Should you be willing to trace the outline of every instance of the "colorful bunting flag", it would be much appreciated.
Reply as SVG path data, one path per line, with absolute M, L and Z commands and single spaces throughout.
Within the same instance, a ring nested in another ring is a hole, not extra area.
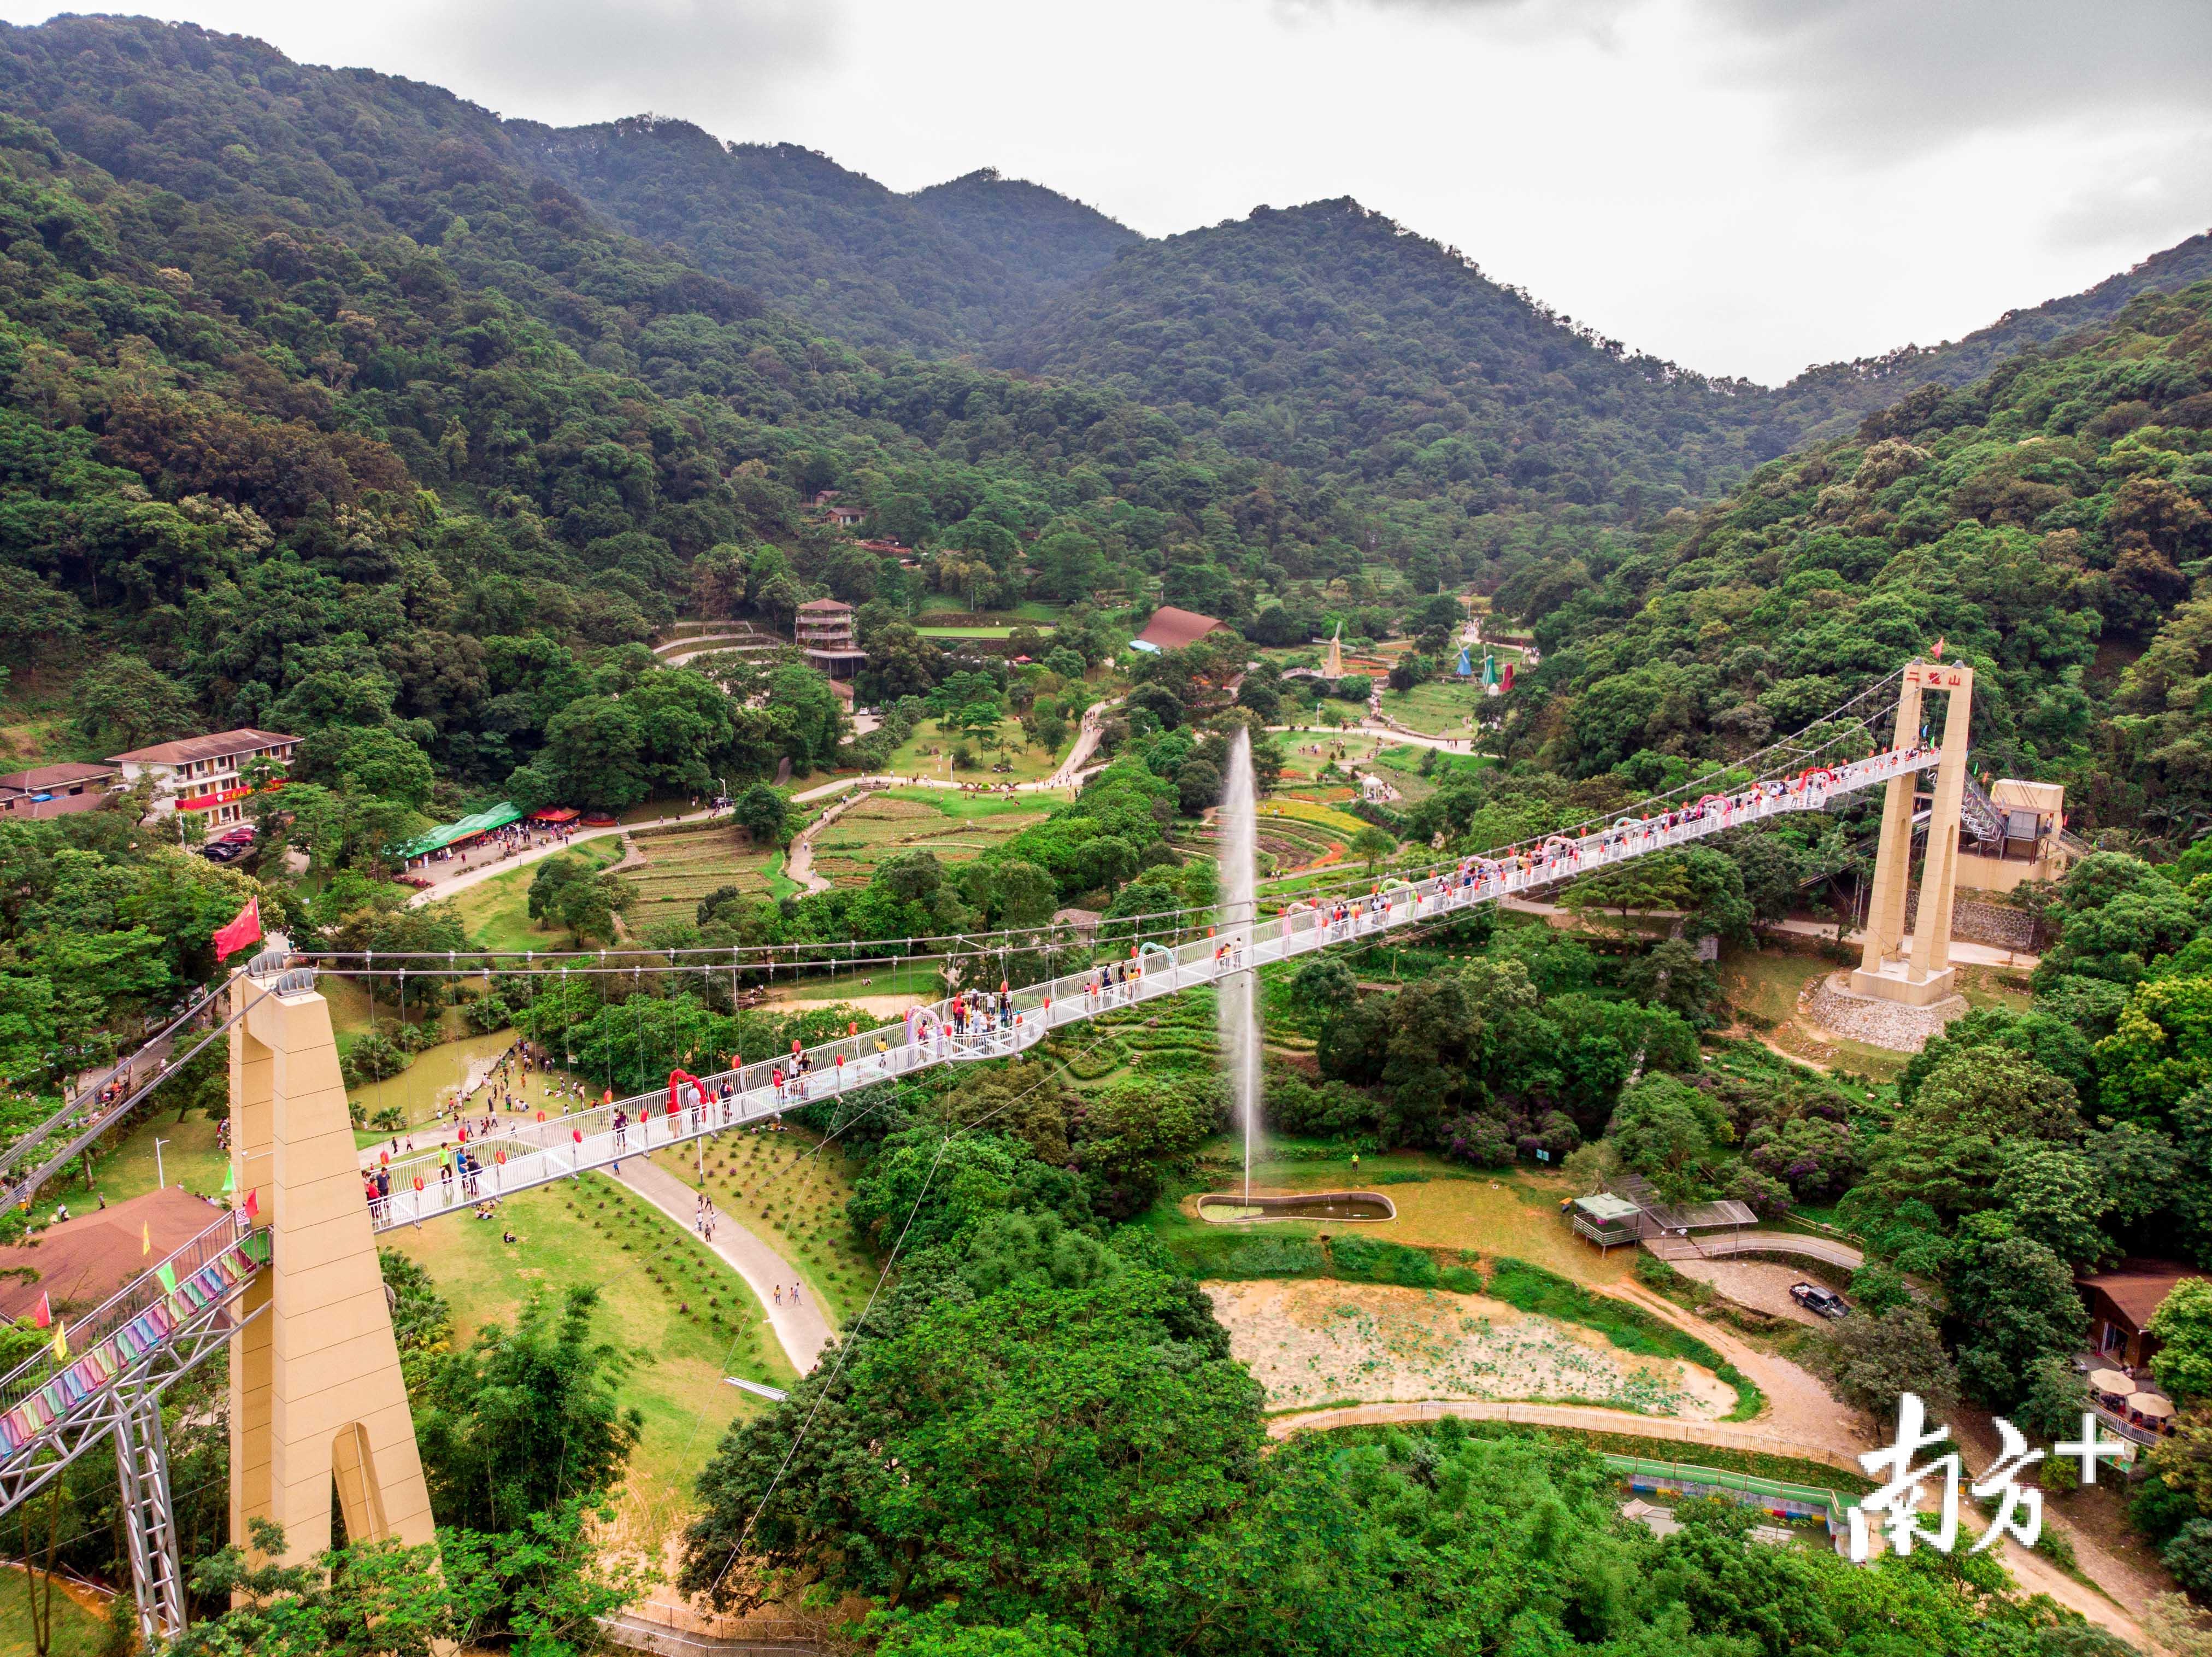
M 156 1268 L 156 1276 L 165 1292 L 171 1295 L 176 1294 L 177 1280 L 173 1264 L 166 1261 Z

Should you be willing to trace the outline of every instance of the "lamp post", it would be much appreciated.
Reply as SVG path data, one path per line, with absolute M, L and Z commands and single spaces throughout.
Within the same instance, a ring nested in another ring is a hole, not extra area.
M 156 1136 L 154 1142 L 157 1162 L 157 1189 L 166 1189 L 166 1180 L 161 1155 L 161 1147 L 168 1142 Z

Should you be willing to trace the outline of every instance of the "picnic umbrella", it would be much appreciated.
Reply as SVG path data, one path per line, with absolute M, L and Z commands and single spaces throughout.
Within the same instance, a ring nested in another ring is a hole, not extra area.
M 2124 1373 L 2100 1368 L 2091 1372 L 2087 1379 L 2089 1386 L 2097 1392 L 2124 1396 L 2135 1392 L 2135 1382 Z
M 2130 1401 L 2130 1408 L 2136 1413 L 2148 1418 L 2162 1420 L 2173 1416 L 2176 1407 L 2171 1399 L 2158 1394 L 2144 1392 L 2136 1394 Z

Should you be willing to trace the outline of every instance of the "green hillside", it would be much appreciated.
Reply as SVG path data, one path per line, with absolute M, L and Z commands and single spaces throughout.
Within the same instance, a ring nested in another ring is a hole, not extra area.
M 2191 838 L 2212 808 L 2197 701 L 2206 622 L 2192 593 L 2212 557 L 2212 283 L 2136 297 L 2110 327 L 2012 356 L 1984 380 L 1959 391 L 1925 386 L 1841 439 L 1770 464 L 1729 500 L 1670 517 L 1627 556 L 1562 564 L 1531 557 L 1500 567 L 1499 605 L 1532 622 L 1547 654 L 1516 712 L 1514 748 L 1577 776 L 1668 756 L 1728 755 L 1792 729 L 1936 639 L 1983 669 L 1974 713 L 1978 764 L 1995 771 L 2064 780 L 2076 823 Z

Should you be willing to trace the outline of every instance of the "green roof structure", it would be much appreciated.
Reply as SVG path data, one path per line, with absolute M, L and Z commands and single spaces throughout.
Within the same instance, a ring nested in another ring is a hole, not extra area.
M 432 829 L 396 850 L 393 855 L 404 861 L 419 857 L 520 820 L 523 814 L 513 803 L 503 801 L 486 810 Z

